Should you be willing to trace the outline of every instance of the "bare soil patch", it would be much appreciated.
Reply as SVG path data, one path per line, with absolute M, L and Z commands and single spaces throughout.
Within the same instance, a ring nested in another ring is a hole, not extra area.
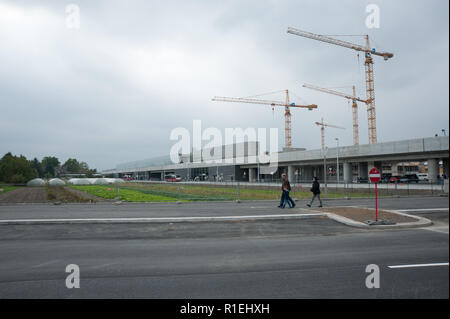
M 58 192 L 58 201 L 65 203 L 91 203 L 99 201 L 97 197 L 86 193 L 81 191 L 74 190 L 70 188 L 66 187 L 59 187 Z M 46 192 L 47 190 L 47 199 L 50 201 L 56 201 L 56 187 L 47 187 Z
M 20 187 L 20 188 L 10 191 L 0 195 L 0 203 L 47 203 L 47 195 L 46 191 L 44 187 Z

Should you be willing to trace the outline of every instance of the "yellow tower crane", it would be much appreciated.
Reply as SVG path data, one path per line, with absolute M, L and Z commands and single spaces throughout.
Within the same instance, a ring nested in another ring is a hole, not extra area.
M 217 97 L 217 96 L 212 99 L 214 101 L 228 102 L 245 103 L 255 104 L 268 105 L 272 106 L 272 108 L 276 106 L 281 106 L 285 108 L 285 148 L 292 148 L 291 123 L 291 115 L 290 108 L 293 107 L 302 108 L 306 108 L 310 110 L 315 109 L 318 107 L 316 104 L 306 105 L 299 105 L 290 102 L 289 91 L 285 89 L 286 97 L 286 102 L 265 100 L 250 98 L 243 98 L 221 97 Z
M 321 122 L 316 122 L 314 123 L 318 126 L 321 126 L 321 137 L 322 149 L 324 150 L 326 149 L 325 140 L 325 127 L 328 127 L 341 129 L 345 129 L 346 128 L 330 124 L 324 123 L 323 119 L 322 117 Z
M 368 102 L 367 100 L 361 99 L 358 97 L 356 97 L 356 89 L 353 85 L 353 95 L 351 95 L 324 88 L 319 87 L 308 84 L 304 84 L 303 87 L 330 94 L 343 97 L 349 100 L 352 100 L 352 107 L 353 129 L 353 145 L 359 145 L 359 132 L 358 113 L 358 109 L 357 102 L 361 102 L 367 104 Z
M 315 34 L 289 27 L 287 32 L 291 34 L 312 39 L 348 48 L 365 53 L 366 90 L 367 109 L 369 125 L 368 127 L 369 133 L 369 144 L 377 144 L 376 116 L 375 109 L 374 73 L 373 70 L 373 62 L 372 55 L 382 56 L 386 60 L 392 58 L 394 54 L 387 52 L 379 52 L 370 47 L 369 35 L 365 35 L 366 42 L 366 46 L 355 44 L 345 41 L 332 38 L 328 36 Z

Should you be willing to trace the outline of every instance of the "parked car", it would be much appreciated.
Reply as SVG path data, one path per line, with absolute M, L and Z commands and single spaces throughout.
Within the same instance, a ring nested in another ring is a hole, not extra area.
M 409 183 L 409 178 L 406 176 L 402 176 L 401 178 L 400 176 L 399 183 Z
M 406 182 L 411 183 L 419 183 L 419 176 L 418 178 L 417 174 L 409 174 L 404 176 L 406 177 L 408 181 Z
M 167 174 L 169 175 L 165 175 L 165 181 L 168 182 L 178 182 L 182 181 L 182 179 L 179 175 L 171 174 Z
M 392 176 L 391 178 L 390 176 L 389 182 L 392 183 L 399 183 L 400 181 L 400 176 Z
M 369 180 L 367 179 L 369 178 L 359 177 L 357 179 L 357 183 L 368 183 Z
M 384 183 L 389 183 L 390 179 L 392 176 L 392 174 L 390 173 L 383 173 L 382 175 L 381 182 Z
M 420 182 L 421 181 L 427 181 L 429 180 L 428 175 L 427 173 L 420 173 L 416 174 Z

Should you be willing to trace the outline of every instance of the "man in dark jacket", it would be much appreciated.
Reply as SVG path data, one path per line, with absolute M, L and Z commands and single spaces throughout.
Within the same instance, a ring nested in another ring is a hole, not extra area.
M 285 208 L 286 202 L 289 204 L 290 208 L 294 208 L 296 205 L 292 198 L 290 196 L 291 187 L 289 181 L 286 176 L 286 174 L 282 174 L 282 180 L 283 182 L 281 187 L 282 193 L 279 208 Z
M 313 184 L 311 190 L 311 191 L 313 194 L 311 202 L 306 206 L 311 207 L 316 197 L 317 197 L 320 203 L 320 206 L 318 207 L 323 207 L 321 198 L 320 197 L 320 185 L 317 177 L 314 177 L 313 180 Z

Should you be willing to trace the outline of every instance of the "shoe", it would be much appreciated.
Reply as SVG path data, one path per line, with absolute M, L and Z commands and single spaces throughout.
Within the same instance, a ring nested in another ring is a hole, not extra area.
M 324 206 L 320 205 L 319 208 L 322 208 Z
M 305 206 L 312 207 L 310 206 L 312 205 L 308 204 Z
M 297 206 L 295 205 L 294 205 L 290 208 L 295 208 Z

